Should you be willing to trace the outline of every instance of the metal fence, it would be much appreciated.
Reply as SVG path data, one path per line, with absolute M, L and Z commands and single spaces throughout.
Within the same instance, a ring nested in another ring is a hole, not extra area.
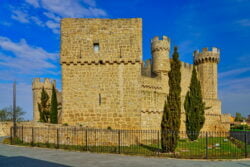
M 159 130 L 119 130 L 99 129 L 71 128 L 67 127 L 63 128 L 35 127 L 17 127 L 15 138 L 13 132 L 13 126 L 10 130 L 12 144 L 30 145 L 33 146 L 83 151 L 98 152 L 104 152 L 122 154 L 132 154 L 141 155 L 160 156 L 182 158 L 214 159 L 231 158 L 243 158 L 250 157 L 248 153 L 250 150 L 249 139 L 250 141 L 250 134 L 246 132 L 200 132 L 197 140 L 191 142 L 187 137 L 186 132 L 179 132 L 180 140 L 179 138 L 177 147 L 174 152 L 166 153 L 162 153 L 161 146 L 161 135 Z M 169 132 L 171 136 L 174 133 Z

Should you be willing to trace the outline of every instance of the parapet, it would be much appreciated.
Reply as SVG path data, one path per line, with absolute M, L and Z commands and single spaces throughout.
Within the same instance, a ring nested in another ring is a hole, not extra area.
M 151 49 L 152 53 L 156 51 L 164 50 L 169 51 L 170 49 L 170 39 L 166 36 L 162 36 L 161 40 L 158 36 L 155 36 L 151 41 Z
M 52 90 L 54 84 L 55 88 L 56 86 L 56 81 L 48 78 L 45 78 L 42 82 L 40 78 L 34 78 L 32 84 L 32 90 L 46 88 L 44 89 L 51 90 Z
M 220 57 L 220 50 L 218 48 L 212 47 L 212 48 L 210 51 L 209 48 L 203 48 L 201 52 L 199 52 L 199 50 L 194 51 L 193 58 L 194 56 L 194 64 L 196 65 L 208 62 L 219 63 Z
M 183 68 L 192 70 L 193 66 L 193 65 L 185 62 L 181 62 Z

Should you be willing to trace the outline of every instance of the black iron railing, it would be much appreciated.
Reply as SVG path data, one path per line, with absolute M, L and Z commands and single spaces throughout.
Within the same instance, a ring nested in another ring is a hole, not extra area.
M 174 152 L 162 153 L 161 146 L 161 135 L 159 130 L 118 130 L 100 129 L 72 128 L 68 127 L 62 128 L 40 127 L 17 127 L 16 132 L 16 139 L 13 135 L 13 126 L 11 129 L 11 140 L 12 144 L 30 145 L 33 146 L 55 148 L 84 151 L 97 152 L 104 152 L 122 154 L 135 154 L 139 155 L 162 156 L 180 158 L 221 159 L 224 158 L 242 158 L 249 157 L 250 146 L 249 142 L 250 138 L 250 134 L 246 132 L 200 132 L 197 140 L 193 141 L 189 140 L 186 132 L 178 132 L 180 138 L 178 141 L 178 145 Z M 171 135 L 175 133 L 172 132 L 167 132 Z

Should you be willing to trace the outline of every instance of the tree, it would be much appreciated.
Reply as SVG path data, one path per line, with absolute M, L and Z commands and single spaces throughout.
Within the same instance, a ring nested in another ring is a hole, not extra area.
M 7 112 L 4 110 L 0 110 L 0 121 L 6 121 L 7 119 Z
M 13 108 L 14 107 L 10 106 L 5 108 L 1 110 L 0 111 L 0 121 L 12 121 L 13 119 Z M 16 120 L 17 122 L 24 121 L 23 115 L 24 116 L 26 112 L 24 112 L 22 108 L 18 106 L 16 108 Z
M 57 124 L 58 122 L 58 104 L 57 99 L 56 90 L 53 84 L 52 93 L 51 99 L 50 114 L 50 122 L 53 123 Z
M 48 103 L 49 99 L 49 95 L 47 93 L 43 87 L 41 94 L 41 97 L 40 101 L 42 102 L 38 103 L 38 108 L 40 115 L 40 121 L 42 122 L 46 122 L 46 124 L 49 120 L 50 112 L 50 104 Z
M 174 50 L 173 57 L 170 63 L 171 63 L 171 69 L 168 74 L 169 80 L 168 82 L 169 86 L 169 94 L 167 97 L 167 101 L 165 102 L 162 120 L 161 125 L 161 138 L 162 152 L 174 152 L 177 146 L 177 144 L 179 137 L 180 122 L 181 112 L 181 98 L 180 96 L 181 92 L 181 88 L 180 84 L 181 80 L 181 74 L 180 67 L 181 69 L 181 64 L 179 60 L 179 55 L 176 47 L 175 46 Z
M 238 112 L 236 112 L 235 119 L 236 122 L 244 122 L 242 121 L 246 120 L 246 118 L 242 116 L 242 114 Z
M 186 131 L 188 138 L 192 141 L 196 140 L 198 138 L 199 134 L 200 131 L 204 124 L 205 120 L 204 112 L 205 110 L 205 103 L 203 102 L 201 88 L 200 82 L 197 77 L 197 73 L 195 68 L 194 66 L 192 73 L 191 81 L 190 85 L 189 90 L 186 95 L 184 105 L 186 116 Z

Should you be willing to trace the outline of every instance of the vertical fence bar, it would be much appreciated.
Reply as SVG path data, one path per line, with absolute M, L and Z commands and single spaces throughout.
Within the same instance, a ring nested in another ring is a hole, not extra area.
M 12 127 L 10 127 L 10 136 L 11 146 L 13 144 L 13 140 L 12 131 Z
M 121 137 L 120 130 L 118 130 L 118 152 L 120 155 L 121 151 Z
M 245 158 L 249 157 L 248 156 L 248 152 L 247 148 L 248 142 L 247 135 L 247 131 L 245 131 L 245 136 L 244 134 L 245 140 L 244 139 L 245 143 Z
M 59 147 L 59 139 L 60 141 L 59 134 L 59 129 L 57 127 L 57 144 L 56 148 L 58 149 Z
M 160 154 L 160 134 L 158 129 L 157 132 L 157 136 L 158 150 L 158 157 Z
M 31 131 L 32 129 L 32 140 L 31 145 L 34 146 L 34 127 L 32 127 Z
M 21 130 L 22 134 L 21 133 L 22 136 L 22 144 L 24 142 L 23 133 L 23 125 L 22 127 L 22 132 Z
M 86 151 L 88 151 L 88 129 L 86 129 L 85 134 L 85 141 L 86 147 Z
M 206 159 L 208 159 L 208 132 L 206 132 Z

